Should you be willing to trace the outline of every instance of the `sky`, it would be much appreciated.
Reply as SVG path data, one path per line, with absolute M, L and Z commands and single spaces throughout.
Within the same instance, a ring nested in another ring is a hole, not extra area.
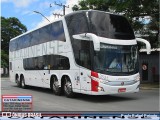
M 62 14 L 63 14 L 63 8 L 54 4 L 56 2 L 57 4 L 61 4 L 68 6 L 69 4 L 69 8 L 66 8 L 66 14 L 71 13 L 72 11 L 72 6 L 76 4 L 78 4 L 78 0 L 0 0 L 1 6 L 1 16 L 6 17 L 4 18 L 14 17 L 18 18 L 21 22 L 23 24 L 27 27 L 27 30 L 31 30 L 44 25 L 49 23 L 48 22 L 44 17 L 41 16 L 41 15 L 34 12 L 32 11 L 37 11 L 41 13 L 45 16 L 51 21 L 53 21 L 58 18 L 53 15 L 53 13 Z M 50 7 L 50 3 L 51 5 L 53 7 Z

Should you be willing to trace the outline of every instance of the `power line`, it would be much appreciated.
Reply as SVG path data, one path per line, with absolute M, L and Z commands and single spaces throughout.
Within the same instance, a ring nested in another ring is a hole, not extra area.
M 52 14 L 56 17 L 57 15 L 59 19 L 59 15 L 60 16 L 62 17 L 63 15 L 55 13 Z
M 63 8 L 63 15 L 65 15 L 65 8 L 69 8 L 69 5 L 67 6 L 61 3 L 62 4 L 57 4 L 56 2 L 53 4 L 60 6 L 64 7 Z M 52 4 L 50 4 L 50 7 L 52 7 Z

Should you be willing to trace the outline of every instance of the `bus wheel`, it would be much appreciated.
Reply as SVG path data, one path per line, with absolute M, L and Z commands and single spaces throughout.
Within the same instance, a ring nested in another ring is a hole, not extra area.
M 57 77 L 53 76 L 55 77 L 52 77 L 52 87 L 53 93 L 57 95 L 61 95 L 61 89 L 58 84 L 58 80 Z
M 20 81 L 20 85 L 24 90 L 26 88 L 25 81 L 24 77 L 22 76 Z
M 20 83 L 18 75 L 16 75 L 16 83 L 18 87 L 20 87 Z
M 72 84 L 70 79 L 68 78 L 70 77 L 65 77 L 64 86 L 64 92 L 66 96 L 72 98 L 70 97 L 74 97 L 74 93 L 72 89 Z

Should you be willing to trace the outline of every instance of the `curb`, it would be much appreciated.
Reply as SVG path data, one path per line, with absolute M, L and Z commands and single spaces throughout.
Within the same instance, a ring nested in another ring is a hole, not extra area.
M 140 87 L 140 90 L 158 90 L 160 88 L 156 88 L 144 87 Z
M 10 78 L 8 77 L 1 77 L 0 79 L 3 80 L 1 79 L 6 80 L 10 80 Z

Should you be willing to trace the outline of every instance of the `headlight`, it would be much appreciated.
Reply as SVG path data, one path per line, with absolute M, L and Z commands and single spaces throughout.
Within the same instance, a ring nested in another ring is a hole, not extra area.
M 138 75 L 135 77 L 135 81 L 140 81 L 140 75 Z

